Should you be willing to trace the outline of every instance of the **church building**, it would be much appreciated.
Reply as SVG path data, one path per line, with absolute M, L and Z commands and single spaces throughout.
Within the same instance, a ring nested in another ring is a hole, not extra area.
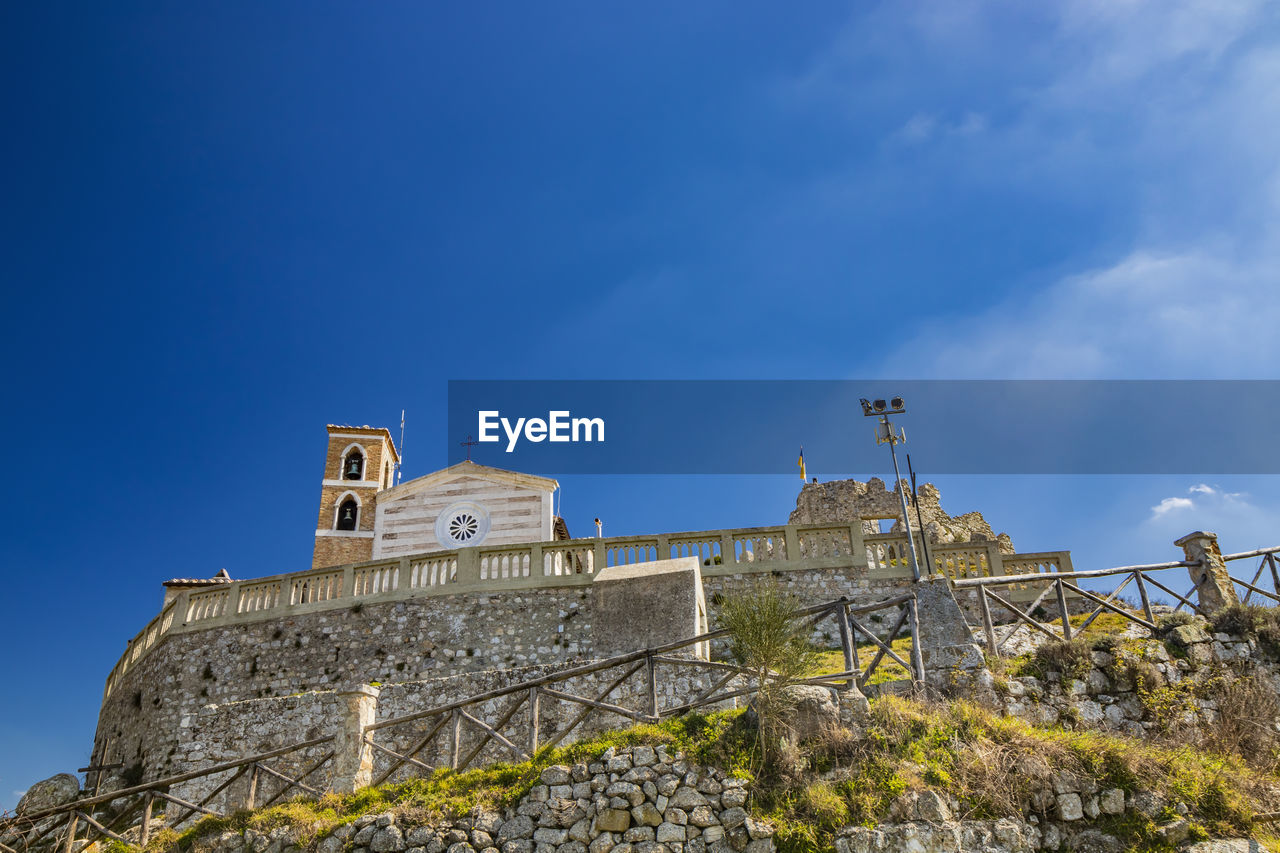
M 466 461 L 397 485 L 395 480 L 400 458 L 389 431 L 384 428 L 329 425 L 327 453 L 321 491 L 312 567 L 321 568 L 371 560 L 482 545 L 499 545 L 569 539 L 566 523 L 554 514 L 556 480 L 489 467 Z

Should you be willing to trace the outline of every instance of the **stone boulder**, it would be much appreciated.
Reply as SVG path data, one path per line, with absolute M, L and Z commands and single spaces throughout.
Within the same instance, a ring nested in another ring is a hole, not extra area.
M 31 786 L 17 804 L 16 809 L 17 814 L 31 813 L 57 807 L 74 801 L 80 793 L 80 785 L 76 776 L 65 773 L 61 773 L 36 783 Z
M 836 692 L 831 688 L 814 685 L 796 685 L 787 689 L 786 695 L 792 703 L 787 722 L 791 729 L 794 740 L 798 742 L 815 737 L 827 729 L 841 725 L 841 706 L 837 701 Z M 758 718 L 753 704 L 749 704 L 746 719 L 751 726 L 758 726 Z

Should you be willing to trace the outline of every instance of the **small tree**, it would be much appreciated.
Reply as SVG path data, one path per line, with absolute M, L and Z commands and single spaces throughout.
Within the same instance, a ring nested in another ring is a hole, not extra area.
M 767 768 L 772 764 L 776 749 L 781 750 L 789 732 L 788 717 L 794 703 L 788 690 L 815 666 L 817 652 L 809 642 L 807 621 L 791 618 L 798 605 L 797 599 L 771 581 L 757 582 L 750 590 L 724 597 L 720 607 L 719 621 L 729 632 L 731 657 L 752 675 L 757 685 L 754 706 L 759 722 L 762 761 Z

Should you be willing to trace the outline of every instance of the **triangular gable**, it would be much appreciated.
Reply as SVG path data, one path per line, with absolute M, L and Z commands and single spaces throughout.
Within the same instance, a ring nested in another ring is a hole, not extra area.
M 393 500 L 430 488 L 448 483 L 463 477 L 471 477 L 509 486 L 520 487 L 542 492 L 552 492 L 558 488 L 558 482 L 553 479 L 481 465 L 470 461 L 464 461 L 449 467 L 400 484 L 379 494 L 379 502 Z

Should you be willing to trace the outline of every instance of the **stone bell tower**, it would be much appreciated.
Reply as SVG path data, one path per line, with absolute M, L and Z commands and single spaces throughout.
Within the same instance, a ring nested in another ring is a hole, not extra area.
M 313 557 L 313 569 L 368 560 L 372 558 L 378 493 L 393 486 L 399 456 L 389 431 L 384 428 L 327 425 L 328 442 Z

